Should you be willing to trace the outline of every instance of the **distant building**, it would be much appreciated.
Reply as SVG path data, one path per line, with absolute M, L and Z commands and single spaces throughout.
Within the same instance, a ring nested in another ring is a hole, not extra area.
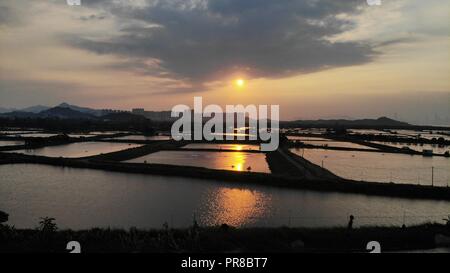
M 151 120 L 158 121 L 170 121 L 174 119 L 174 118 L 171 117 L 171 111 L 147 111 L 143 108 L 133 108 L 131 112 L 134 114 L 143 116 Z
M 134 114 L 139 115 L 144 115 L 145 113 L 145 109 L 143 108 L 133 108 L 131 112 Z
M 102 109 L 101 111 L 101 115 L 105 115 L 115 113 L 125 113 L 130 111 L 121 110 L 107 109 Z
M 171 117 L 171 111 L 145 111 L 145 112 L 144 116 L 152 120 L 159 121 L 170 121 L 174 119 L 174 118 Z

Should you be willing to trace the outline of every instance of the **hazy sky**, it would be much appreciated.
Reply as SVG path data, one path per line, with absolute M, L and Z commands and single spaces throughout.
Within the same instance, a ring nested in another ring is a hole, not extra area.
M 65 0 L 0 0 L 0 107 L 23 107 L 37 104 L 54 105 L 64 101 L 90 107 L 127 109 L 137 107 L 155 110 L 169 109 L 176 104 L 192 104 L 194 96 L 204 96 L 205 103 L 226 104 L 279 104 L 282 119 L 348 117 L 375 117 L 384 115 L 414 122 L 425 122 L 426 118 L 450 118 L 450 0 L 383 0 L 381 6 L 368 6 L 365 0 L 136 0 L 82 0 L 82 6 L 68 6 Z M 237 87 L 234 81 L 239 78 L 246 80 L 244 87 Z

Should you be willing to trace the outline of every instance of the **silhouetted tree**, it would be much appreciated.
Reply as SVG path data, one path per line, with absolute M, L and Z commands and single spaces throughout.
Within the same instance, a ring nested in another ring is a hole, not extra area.
M 228 224 L 224 223 L 220 226 L 220 230 L 223 231 L 227 231 L 231 228 L 230 227 Z
M 0 211 L 0 224 L 8 221 L 9 215 L 6 213 L 2 211 Z
M 56 218 L 45 217 L 44 218 L 40 218 L 41 220 L 39 223 L 39 230 L 40 230 L 45 233 L 52 233 L 56 232 L 58 228 L 57 227 L 56 223 L 54 223 L 55 219 Z

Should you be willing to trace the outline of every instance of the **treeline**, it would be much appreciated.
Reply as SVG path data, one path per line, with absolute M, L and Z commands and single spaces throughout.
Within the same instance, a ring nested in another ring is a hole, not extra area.
M 138 131 L 147 134 L 152 134 L 158 130 L 170 130 L 172 124 L 168 122 L 156 122 L 145 118 L 133 119 L 126 118 L 93 120 L 87 119 L 71 119 L 49 118 L 0 118 L 0 128 L 36 128 L 48 131 L 65 132 L 69 133 L 74 132 L 103 131 Z

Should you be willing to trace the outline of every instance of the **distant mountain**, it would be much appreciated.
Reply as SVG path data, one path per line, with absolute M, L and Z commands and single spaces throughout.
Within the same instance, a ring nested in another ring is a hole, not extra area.
M 1 113 L 0 115 L 1 117 L 14 118 L 34 118 L 38 117 L 38 115 L 34 113 L 29 112 L 17 111 L 11 111 L 13 112 Z
M 317 120 L 301 120 L 286 122 L 282 122 L 291 126 L 296 126 L 300 127 L 305 126 L 312 127 L 310 126 L 325 127 L 333 127 L 337 126 L 348 127 L 406 127 L 411 126 L 410 124 L 385 117 L 381 117 L 377 119 L 359 119 L 355 120 L 339 119 L 335 119 L 325 120 L 321 119 Z
M 8 108 L 0 107 L 0 113 L 6 113 L 14 111 L 16 111 L 16 109 L 12 108 Z
M 49 107 L 41 105 L 38 105 L 25 108 L 19 111 L 11 111 L 4 113 L 0 113 L 0 116 L 4 117 L 15 118 L 49 118 L 72 119 L 96 119 L 102 114 L 102 110 L 99 110 L 71 105 L 67 103 L 62 103 L 55 107 Z
M 95 119 L 97 118 L 93 115 L 74 110 L 70 108 L 57 106 L 57 107 L 52 108 L 43 111 L 38 114 L 37 113 L 38 117 L 43 118 L 51 118 L 70 119 Z
M 102 114 L 102 110 L 99 110 L 90 108 L 82 107 L 66 103 L 62 103 L 55 107 L 67 108 L 83 113 L 84 113 L 96 116 L 101 116 Z
M 410 124 L 408 123 L 399 121 L 385 117 L 381 117 L 374 121 L 374 122 L 378 124 L 389 125 L 398 125 L 409 126 Z
M 103 112 L 102 110 L 93 109 L 69 104 L 67 103 L 62 103 L 54 107 L 52 107 L 41 105 L 37 105 L 28 107 L 18 110 L 14 108 L 6 108 L 0 107 L 0 113 L 24 112 L 33 113 L 37 114 L 53 108 L 66 108 L 83 113 L 88 114 L 95 116 L 101 116 Z M 13 115 L 15 114 L 10 114 Z
M 20 111 L 25 112 L 37 113 L 50 109 L 50 107 L 41 105 L 35 105 L 37 106 L 33 106 L 21 109 Z

